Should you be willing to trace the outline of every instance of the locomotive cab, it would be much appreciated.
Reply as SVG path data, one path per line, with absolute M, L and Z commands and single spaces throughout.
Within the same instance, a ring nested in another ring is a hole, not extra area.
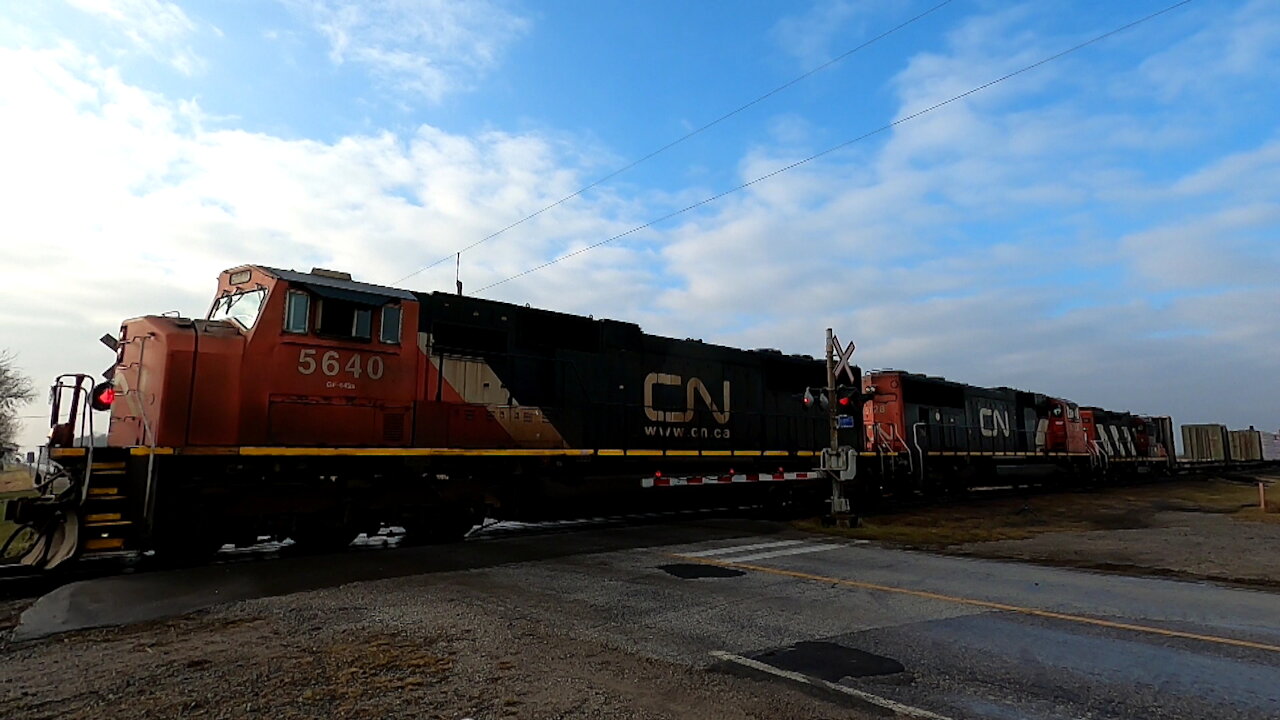
M 415 381 L 417 303 L 409 292 L 354 282 L 346 274 L 323 270 L 301 273 L 259 266 L 244 266 L 221 272 L 213 302 L 204 319 L 151 315 L 126 321 L 121 326 L 114 380 L 118 400 L 113 403 L 109 439 L 110 446 L 333 446 L 404 445 L 408 440 Z
M 1087 451 L 1088 440 L 1079 408 L 1076 404 L 1057 398 L 1047 398 L 1043 410 L 1044 416 L 1047 420 L 1043 450 L 1047 452 L 1058 452 L 1077 453 Z

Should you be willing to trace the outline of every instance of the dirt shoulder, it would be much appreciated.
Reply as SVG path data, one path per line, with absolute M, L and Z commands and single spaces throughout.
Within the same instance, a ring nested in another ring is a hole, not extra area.
M 1255 587 L 1280 588 L 1280 491 L 1280 473 L 1267 473 L 1171 481 L 1089 492 L 1044 494 L 966 502 L 866 518 L 862 529 L 830 530 L 803 523 L 801 527 L 908 547 L 948 553 L 1007 559 L 1135 574 L 1187 578 Z M 1259 507 L 1258 482 L 1263 483 L 1267 493 L 1267 511 Z
M 650 658 L 600 641 L 579 627 L 570 609 L 534 607 L 516 590 L 469 585 L 462 576 L 451 582 L 418 578 L 381 581 L 247 602 L 166 622 L 70 634 L 37 643 L 0 648 L 0 718 L 127 718 L 158 717 L 231 718 L 490 718 L 861 718 L 870 717 L 780 684 L 728 675 Z

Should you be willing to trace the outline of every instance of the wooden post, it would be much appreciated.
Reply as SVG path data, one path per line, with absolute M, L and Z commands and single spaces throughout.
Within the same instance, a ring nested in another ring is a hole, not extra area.
M 1259 504 L 1260 509 L 1265 513 L 1266 509 L 1265 486 L 1262 481 L 1258 482 Z

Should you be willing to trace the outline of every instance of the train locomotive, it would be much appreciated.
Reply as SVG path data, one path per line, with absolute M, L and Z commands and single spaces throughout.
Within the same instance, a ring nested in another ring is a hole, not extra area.
M 404 527 L 406 543 L 458 540 L 484 518 L 529 519 L 704 505 L 815 508 L 836 489 L 863 500 L 989 483 L 990 474 L 1030 470 L 1102 478 L 1119 468 L 1167 468 L 1173 457 L 1171 421 L 1081 408 L 1065 400 L 1007 388 L 984 389 L 898 371 L 863 373 L 852 366 L 838 423 L 804 399 L 828 382 L 826 361 L 767 349 L 745 350 L 648 334 L 632 323 L 578 316 L 456 294 L 415 292 L 354 281 L 347 273 L 315 269 L 308 273 L 250 264 L 221 272 L 212 306 L 204 318 L 148 316 L 127 320 L 107 343 L 117 355 L 102 384 L 87 375 L 62 375 L 54 386 L 48 459 L 61 470 L 43 480 L 41 497 L 9 503 L 10 519 L 34 529 L 38 539 L 23 561 L 50 568 L 72 558 L 149 552 L 185 558 L 207 556 L 226 544 L 250 545 L 267 536 L 318 549 L 345 547 L 359 534 L 388 526 Z M 109 410 L 106 446 L 93 447 L 93 408 Z M 847 459 L 837 475 L 821 459 L 834 441 Z
M 302 546 L 337 547 L 385 525 L 404 527 L 407 541 L 456 540 L 486 516 L 525 519 L 686 504 L 715 485 L 714 502 L 783 502 L 815 488 L 814 452 L 827 442 L 828 423 L 795 401 L 796 389 L 825 382 L 825 364 L 811 357 L 742 350 L 645 334 L 638 326 L 445 293 L 417 293 L 353 281 L 346 273 L 245 266 L 221 272 L 214 302 L 205 319 L 150 315 L 125 321 L 111 343 L 117 352 L 108 382 L 92 387 L 88 375 L 63 376 L 56 387 L 49 452 L 64 474 L 38 501 L 14 505 L 14 519 L 41 532 L 31 562 L 48 567 L 69 557 L 149 550 L 185 557 L 211 553 L 226 543 L 251 544 L 264 536 L 289 537 Z M 87 403 L 110 409 L 106 447 L 84 446 L 75 435 L 92 433 Z M 699 486 L 679 496 L 644 491 L 674 486 Z M 839 431 L 852 444 L 859 428 Z
M 1005 476 L 1027 480 L 1043 475 L 1083 479 L 1170 469 L 1175 458 L 1172 420 L 1168 417 L 1147 417 L 1081 407 L 1068 400 L 1006 387 L 984 388 L 898 370 L 879 370 L 865 374 L 866 398 L 863 413 L 867 447 L 893 459 L 894 473 L 887 491 L 942 492 L 967 489 Z

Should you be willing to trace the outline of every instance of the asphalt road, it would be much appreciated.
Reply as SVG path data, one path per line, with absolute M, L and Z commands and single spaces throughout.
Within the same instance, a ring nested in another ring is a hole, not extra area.
M 87 626 L 140 621 L 233 600 L 409 575 L 488 588 L 530 608 L 557 607 L 583 631 L 639 653 L 690 665 L 809 685 L 812 690 L 913 716 L 935 718 L 1280 718 L 1280 596 L 1268 592 L 919 553 L 796 534 L 765 523 L 701 521 L 684 524 L 586 530 L 529 537 L 497 537 L 456 546 L 353 553 L 325 558 L 293 558 L 92 580 L 61 587 L 27 610 L 15 635 L 27 639 Z

